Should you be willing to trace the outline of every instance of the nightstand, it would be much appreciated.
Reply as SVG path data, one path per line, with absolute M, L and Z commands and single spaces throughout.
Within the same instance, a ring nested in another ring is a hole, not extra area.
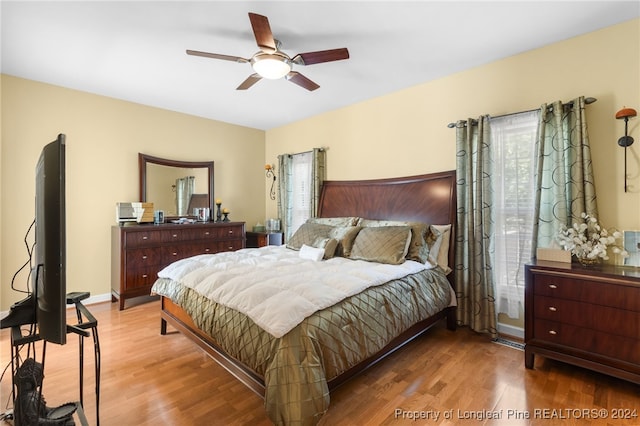
M 538 261 L 525 267 L 525 367 L 533 368 L 535 354 L 594 370 L 640 384 L 640 269 L 636 268 L 608 265 L 585 267 L 575 264 Z
M 252 232 L 246 231 L 246 248 L 256 248 L 265 246 L 270 245 L 282 245 L 284 240 L 283 233 L 279 232 L 274 232 L 270 233 L 264 232 Z

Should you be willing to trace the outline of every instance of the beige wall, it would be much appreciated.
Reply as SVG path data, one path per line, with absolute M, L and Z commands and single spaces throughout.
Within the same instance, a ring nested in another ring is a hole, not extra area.
M 537 108 L 543 103 L 558 100 L 568 101 L 580 95 L 595 97 L 599 101 L 587 107 L 587 112 L 601 219 L 605 225 L 628 229 L 640 229 L 640 142 L 630 148 L 629 157 L 630 193 L 623 192 L 623 151 L 616 142 L 623 132 L 623 122 L 614 119 L 615 112 L 626 105 L 640 110 L 640 19 L 625 23 L 515 56 L 401 91 L 267 131 L 266 136 L 266 160 L 273 163 L 279 153 L 304 151 L 316 147 L 327 147 L 327 173 L 329 179 L 381 178 L 425 173 L 455 168 L 455 131 L 446 127 L 449 122 L 485 114 L 498 115 Z M 631 134 L 640 141 L 640 117 L 631 122 Z M 275 215 L 276 203 L 267 199 L 267 215 Z
M 263 170 L 265 153 L 263 131 L 200 118 L 2 75 L 1 209 L 0 310 L 5 310 L 21 296 L 10 290 L 11 277 L 27 259 L 23 238 L 34 216 L 34 170 L 41 148 L 59 133 L 67 135 L 67 285 L 68 291 L 90 291 L 93 296 L 108 294 L 110 290 L 110 227 L 115 224 L 115 202 L 138 200 L 138 152 L 164 158 L 191 161 L 215 160 L 215 194 L 231 212 L 231 219 L 255 222 L 264 218 Z M 16 284 L 19 289 L 26 286 L 26 275 L 21 273 Z

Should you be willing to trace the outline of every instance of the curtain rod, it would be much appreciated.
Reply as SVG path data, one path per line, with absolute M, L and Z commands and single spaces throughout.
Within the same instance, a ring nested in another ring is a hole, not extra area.
M 517 114 L 522 113 L 537 111 L 540 109 L 538 107 L 537 109 L 527 110 L 528 111 L 523 111 L 512 113 L 504 114 L 496 116 L 492 116 L 492 118 L 496 118 L 503 117 L 509 115 L 513 115 Z M 588 97 L 584 99 L 586 105 L 594 103 L 598 100 L 597 99 L 592 97 Z M 454 128 L 456 127 L 456 123 L 451 122 L 446 126 L 449 128 Z M 571 101 L 567 103 L 563 103 L 563 107 L 568 106 L 573 107 L 573 101 Z M 548 111 L 552 111 L 553 107 L 551 105 L 547 107 Z

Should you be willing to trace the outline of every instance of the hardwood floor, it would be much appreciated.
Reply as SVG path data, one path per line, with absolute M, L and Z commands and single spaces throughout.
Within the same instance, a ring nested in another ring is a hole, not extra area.
M 429 332 L 364 374 L 348 382 L 333 393 L 329 410 L 320 425 L 394 425 L 413 424 L 436 425 L 640 425 L 640 386 L 537 356 L 534 370 L 525 370 L 523 351 L 495 343 L 464 328 L 452 333 L 440 324 Z M 177 332 L 164 336 L 159 335 L 159 302 L 137 303 L 134 298 L 126 310 L 119 311 L 116 304 L 105 303 L 88 306 L 98 320 L 102 357 L 100 425 L 269 425 L 261 399 L 241 384 L 186 338 Z M 65 346 L 48 344 L 43 393 L 50 407 L 78 399 L 78 345 L 76 336 L 70 336 Z M 94 361 L 91 338 L 85 341 L 85 412 L 90 424 L 95 425 Z M 0 384 L 0 413 L 11 405 L 11 372 L 10 365 Z M 10 362 L 10 343 L 8 329 L 0 331 L 0 362 L 3 368 Z M 627 419 L 614 419 L 610 417 L 633 413 L 635 417 Z M 591 418 L 602 410 L 609 418 Z M 498 419 L 487 418 L 491 415 L 500 415 Z

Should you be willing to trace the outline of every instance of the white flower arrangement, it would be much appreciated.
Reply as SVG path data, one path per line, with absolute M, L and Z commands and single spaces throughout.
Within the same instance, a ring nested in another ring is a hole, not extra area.
M 614 254 L 618 254 L 623 257 L 627 257 L 628 253 L 621 247 L 616 245 L 616 241 L 622 237 L 622 233 L 616 230 L 609 231 L 599 225 L 597 219 L 583 212 L 581 215 L 585 222 L 579 224 L 574 222 L 572 228 L 561 227 L 557 239 L 559 243 L 564 249 L 569 251 L 579 260 L 596 261 L 600 258 L 605 260 L 609 259 L 607 252 L 609 246 Z

